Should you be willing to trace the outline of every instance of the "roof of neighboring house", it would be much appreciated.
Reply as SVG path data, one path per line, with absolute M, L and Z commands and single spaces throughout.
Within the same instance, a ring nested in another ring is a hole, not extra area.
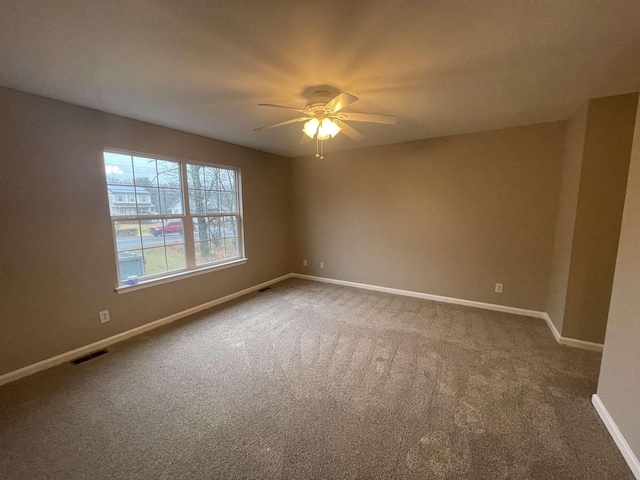
M 108 188 L 109 192 L 114 193 L 136 193 L 136 191 L 134 186 L 124 185 L 108 185 Z

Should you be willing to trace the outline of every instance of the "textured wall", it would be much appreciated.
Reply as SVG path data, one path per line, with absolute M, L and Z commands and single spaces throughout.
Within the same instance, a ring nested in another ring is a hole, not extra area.
M 628 179 L 627 190 L 612 294 L 598 389 L 598 394 L 637 457 L 640 458 L 640 381 L 640 284 L 640 108 L 636 119 L 634 140 Z
M 290 272 L 289 257 L 289 160 L 217 141 L 7 89 L 0 87 L 0 217 L 3 224 L 0 248 L 0 374 L 107 337 Z M 242 170 L 247 264 L 120 295 L 115 292 L 116 266 L 106 189 L 104 182 L 102 150 L 105 146 L 199 161 L 239 166 Z M 99 324 L 98 311 L 110 309 L 111 322 Z
M 599 343 L 604 341 L 605 332 L 614 273 L 633 135 L 638 93 L 622 95 L 590 100 L 586 129 L 572 249 L 562 335 L 566 337 Z
M 549 292 L 546 310 L 559 332 L 561 332 L 564 315 L 566 295 L 568 286 L 569 272 L 579 188 L 588 109 L 588 103 L 585 103 L 568 121 L 562 163 L 562 174 L 557 217 Z
M 294 160 L 293 173 L 295 220 L 294 228 L 296 272 L 537 310 L 546 310 L 562 159 L 565 123 L 559 122 L 404 143 L 329 154 L 323 159 L 307 157 Z M 495 282 L 504 283 L 504 294 L 493 293 Z M 302 267 L 302 259 L 309 260 L 309 268 Z M 321 261 L 325 263 L 325 269 L 318 268 Z

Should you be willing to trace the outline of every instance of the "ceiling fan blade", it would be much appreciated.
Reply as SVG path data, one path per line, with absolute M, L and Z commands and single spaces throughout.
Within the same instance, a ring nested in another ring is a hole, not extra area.
M 395 125 L 397 122 L 397 117 L 392 115 L 383 115 L 362 113 L 344 112 L 340 116 L 343 120 L 350 121 L 367 122 L 374 123 Z
M 354 141 L 359 141 L 363 139 L 365 135 L 363 135 L 352 127 L 345 123 L 341 121 L 337 121 L 337 123 L 341 128 L 341 132 Z
M 271 104 L 258 104 L 258 106 L 268 107 L 273 108 L 285 109 L 303 113 L 306 111 L 303 109 L 292 107 L 283 106 Z
M 304 134 L 303 135 L 299 143 L 301 144 L 299 145 L 304 145 L 308 143 L 312 140 L 308 135 Z
M 343 92 L 339 94 L 325 105 L 325 108 L 330 109 L 334 112 L 337 112 L 358 100 L 358 97 Z
M 298 118 L 281 122 L 263 127 L 255 128 L 254 131 L 257 131 L 281 126 L 289 124 L 303 121 L 308 120 L 308 117 L 300 117 Z

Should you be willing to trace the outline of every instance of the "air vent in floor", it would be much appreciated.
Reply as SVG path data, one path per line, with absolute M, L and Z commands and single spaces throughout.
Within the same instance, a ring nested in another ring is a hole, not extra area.
M 72 364 L 77 365 L 81 363 L 83 363 L 94 358 L 101 356 L 109 352 L 106 352 L 108 351 L 103 349 L 92 353 L 80 358 L 76 359 L 71 362 Z

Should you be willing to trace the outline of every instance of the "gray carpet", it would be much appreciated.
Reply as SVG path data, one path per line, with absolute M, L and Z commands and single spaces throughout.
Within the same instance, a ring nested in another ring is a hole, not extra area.
M 600 354 L 559 346 L 542 320 L 300 280 L 287 280 L 262 293 L 254 293 L 110 348 L 108 354 L 77 366 L 67 364 L 0 387 L 0 478 L 18 479 L 176 479 L 253 478 L 294 479 L 634 479 L 589 401 L 597 382 Z

